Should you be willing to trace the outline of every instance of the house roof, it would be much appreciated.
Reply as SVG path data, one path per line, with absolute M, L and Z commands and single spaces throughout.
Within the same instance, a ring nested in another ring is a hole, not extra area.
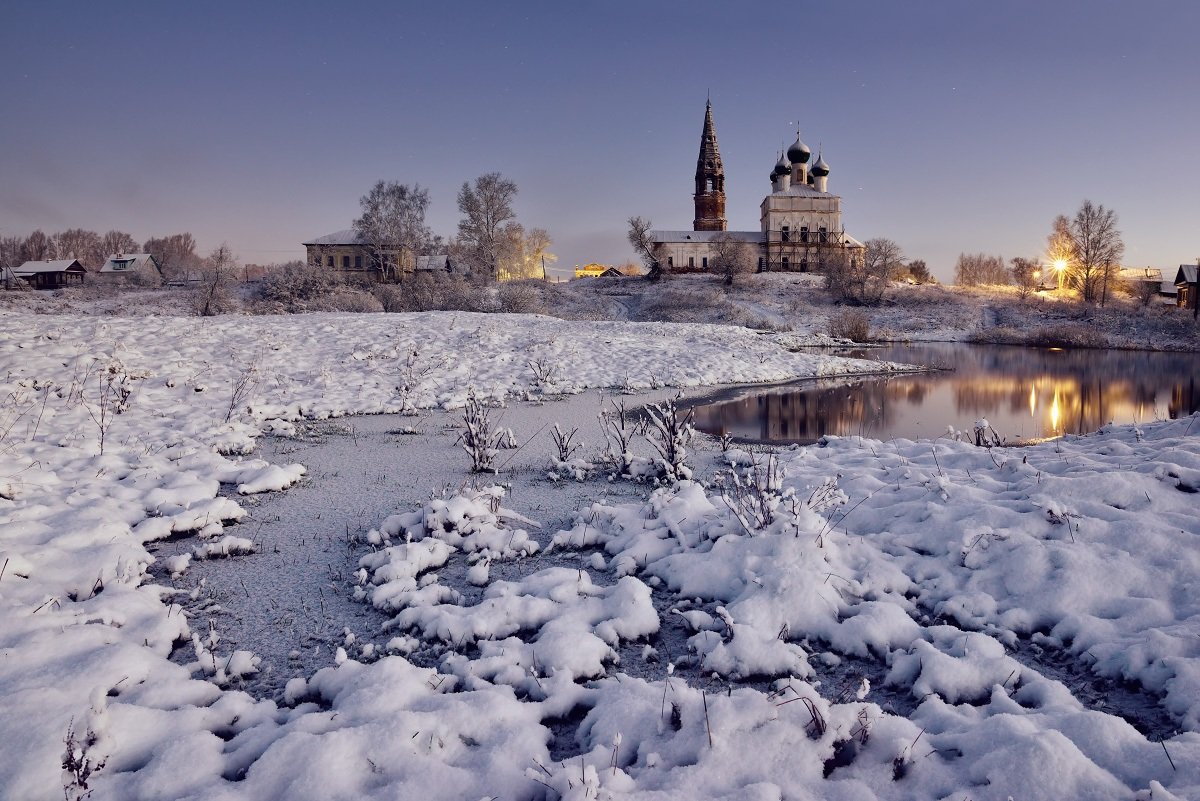
M 722 236 L 727 236 L 736 241 L 760 244 L 765 241 L 762 231 L 689 231 L 651 230 L 649 234 L 653 241 L 661 243 L 710 243 Z
M 98 272 L 105 273 L 117 271 L 127 271 L 141 268 L 150 263 L 157 267 L 157 262 L 151 254 L 145 253 L 129 253 L 127 254 L 115 254 L 109 257 L 103 265 L 99 268 Z M 125 266 L 120 266 L 123 262 Z
M 352 228 L 345 229 L 309 240 L 301 243 L 306 246 L 313 245 L 366 245 L 371 244 L 363 238 L 359 232 Z
M 450 263 L 449 255 L 445 253 L 418 255 L 415 260 L 414 269 L 432 271 L 445 270 Z
M 1120 279 L 1128 281 L 1146 281 L 1159 282 L 1163 281 L 1162 270 L 1157 268 L 1144 267 L 1146 268 L 1120 268 Z
M 38 273 L 48 273 L 63 272 L 77 266 L 81 271 L 87 271 L 76 259 L 64 259 L 60 260 L 28 261 L 13 270 L 14 275 L 30 275 Z
M 1185 264 L 1180 266 L 1174 282 L 1177 286 L 1184 283 L 1193 284 L 1198 282 L 1198 265 L 1192 264 Z

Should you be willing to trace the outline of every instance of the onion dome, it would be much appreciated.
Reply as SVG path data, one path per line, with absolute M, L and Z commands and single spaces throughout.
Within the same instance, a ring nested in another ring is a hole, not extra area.
M 790 174 L 791 170 L 791 166 L 786 157 L 781 156 L 775 166 L 772 175 L 773 178 L 779 176 Z
M 795 143 L 787 150 L 786 157 L 793 165 L 807 163 L 811 155 L 811 150 L 802 141 L 798 133 Z
M 817 177 L 824 177 L 829 175 L 829 167 L 820 153 L 816 162 L 812 167 L 810 172 Z

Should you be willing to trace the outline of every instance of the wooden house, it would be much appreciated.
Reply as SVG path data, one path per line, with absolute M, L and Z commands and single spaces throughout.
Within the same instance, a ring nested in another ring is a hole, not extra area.
M 1200 316 L 1200 269 L 1200 265 L 1190 264 L 1180 265 L 1174 283 L 1177 290 L 1177 303 L 1180 307 L 1193 310 L 1193 316 Z
M 12 270 L 16 276 L 25 280 L 35 289 L 42 290 L 57 289 L 72 285 L 83 285 L 87 271 L 77 259 L 63 259 L 61 260 L 29 261 Z

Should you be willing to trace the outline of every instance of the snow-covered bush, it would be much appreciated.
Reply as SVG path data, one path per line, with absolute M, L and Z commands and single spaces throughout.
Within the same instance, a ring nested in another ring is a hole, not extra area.
M 468 397 L 463 416 L 464 429 L 457 442 L 472 459 L 472 472 L 496 473 L 495 458 L 505 440 L 505 431 L 494 431 L 490 416 L 490 409 L 471 392 Z M 507 432 L 510 438 L 512 432 Z
M 552 469 L 548 476 L 553 480 L 559 480 L 565 478 L 570 478 L 576 481 L 585 481 L 594 466 L 584 458 L 574 456 L 583 445 L 574 441 L 579 429 L 574 428 L 569 432 L 564 432 L 556 422 L 550 434 L 555 447 L 555 453 L 552 457 Z
M 608 462 L 614 467 L 613 476 L 618 477 L 629 476 L 634 459 L 631 449 L 631 443 L 641 430 L 641 424 L 630 415 L 623 400 L 609 400 L 610 408 L 601 410 L 598 419 L 606 440 L 606 455 Z
M 658 455 L 657 463 L 662 479 L 669 481 L 691 479 L 692 471 L 686 462 L 688 454 L 687 447 L 696 433 L 692 424 L 694 409 L 681 410 L 677 404 L 678 397 L 655 404 L 649 404 L 645 410 L 649 424 L 646 428 L 646 437 Z
M 867 342 L 870 337 L 870 319 L 866 313 L 857 309 L 842 309 L 829 318 L 829 332 L 831 336 L 857 342 Z

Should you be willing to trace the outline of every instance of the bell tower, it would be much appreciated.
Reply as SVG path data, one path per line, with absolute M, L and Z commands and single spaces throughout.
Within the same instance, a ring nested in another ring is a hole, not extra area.
M 727 222 L 725 216 L 724 172 L 718 147 L 712 113 L 711 102 L 707 102 L 703 130 L 696 170 L 694 199 L 695 207 L 694 231 L 727 231 Z

